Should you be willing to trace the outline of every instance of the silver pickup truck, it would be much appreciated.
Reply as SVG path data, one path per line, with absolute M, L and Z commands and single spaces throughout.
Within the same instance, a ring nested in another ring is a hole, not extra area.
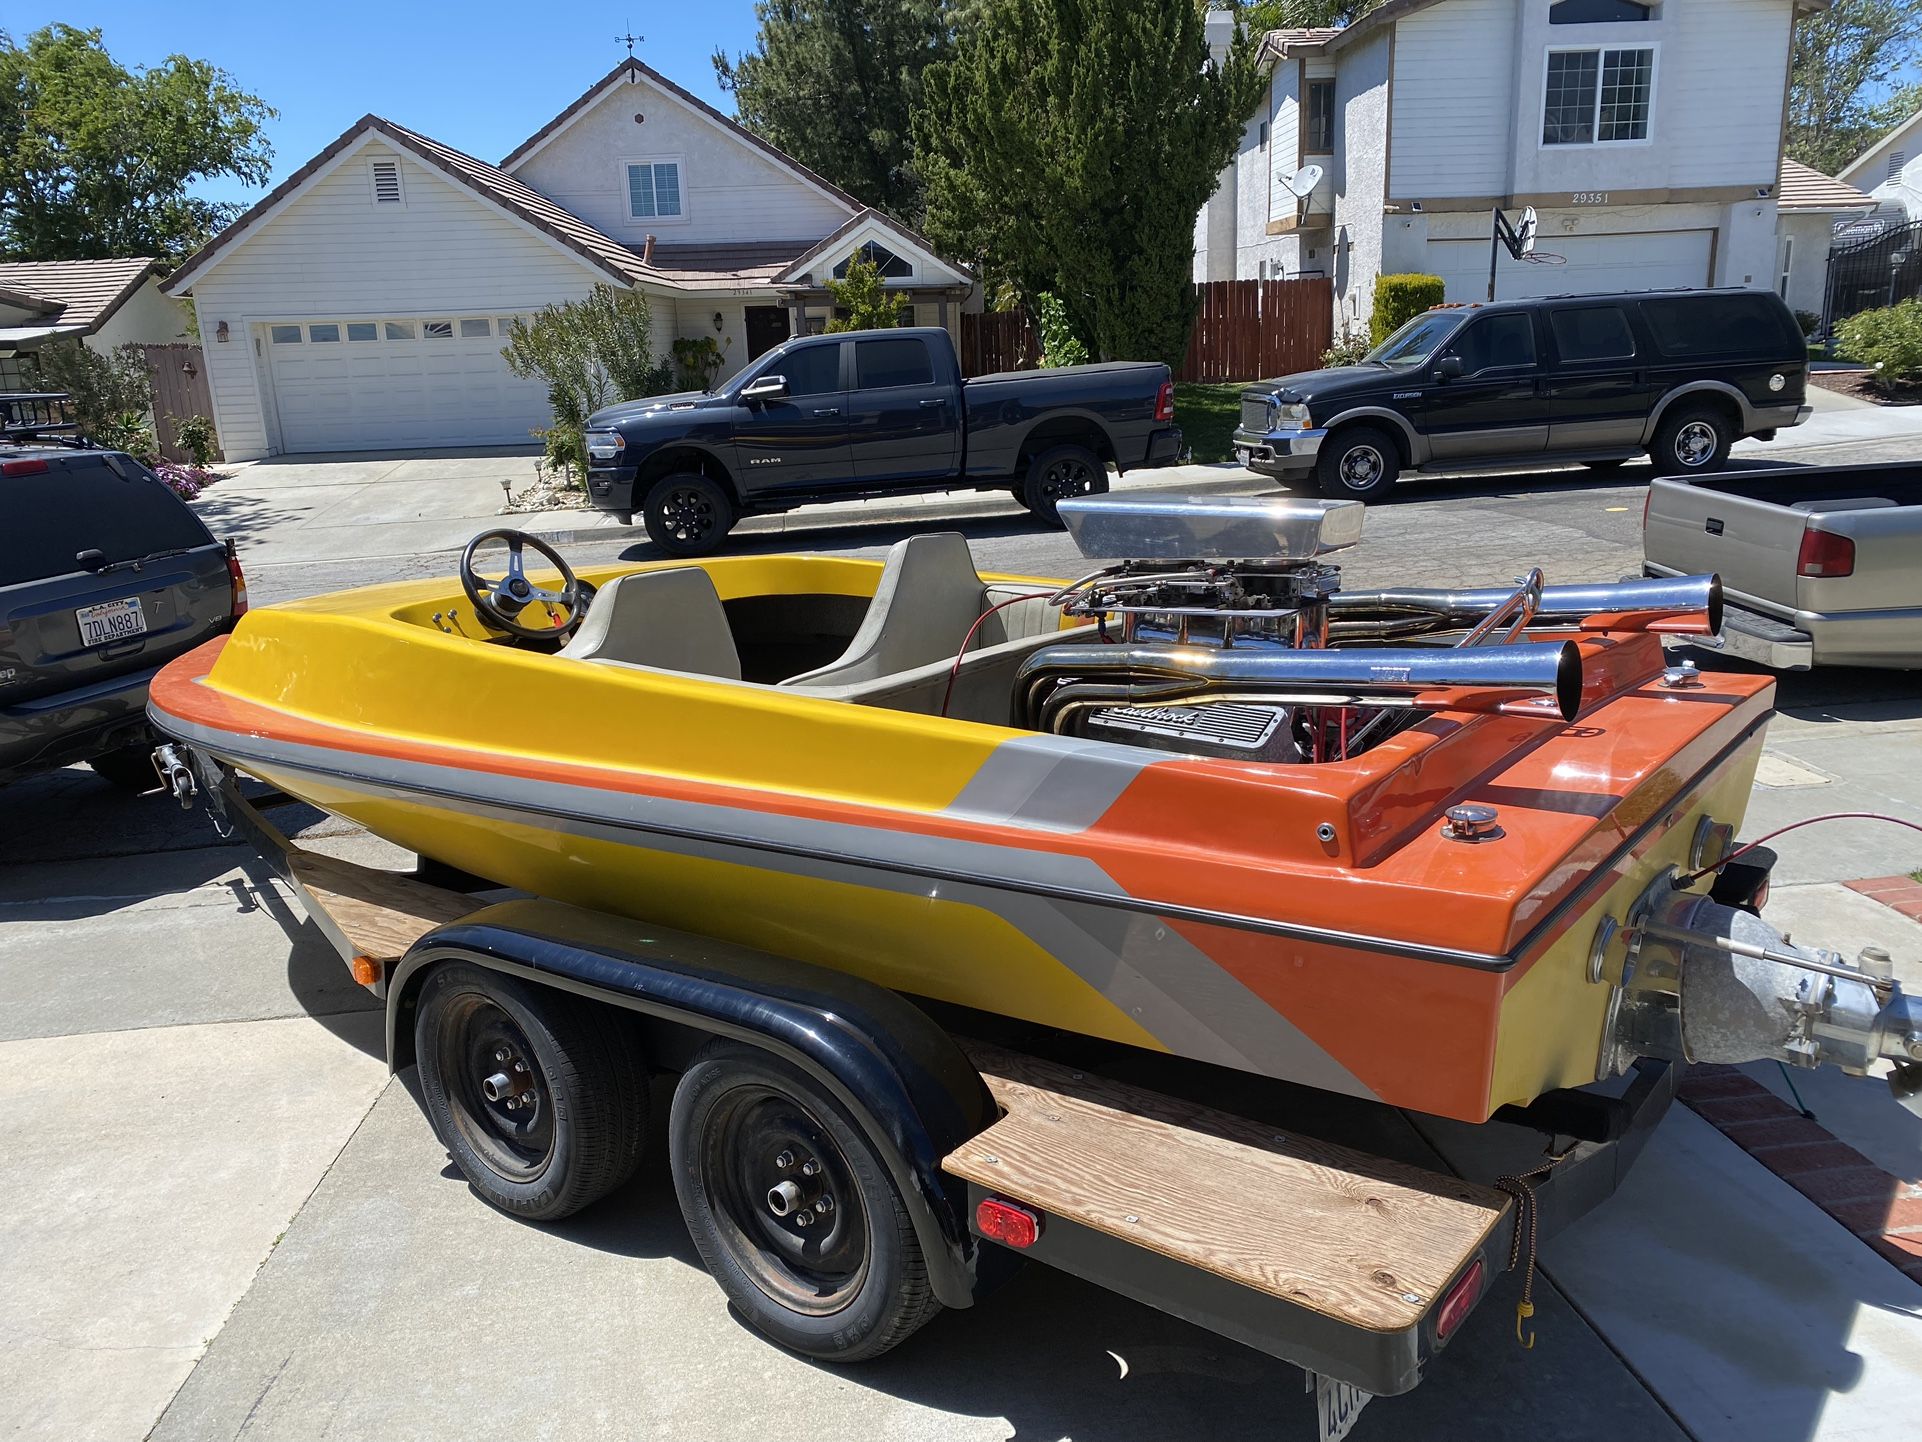
M 1854 467 L 1785 468 L 1656 480 L 1651 486 L 1644 515 L 1644 574 L 1668 577 L 1717 571 L 1725 584 L 1724 650 L 1777 669 L 1805 669 L 1816 664 L 1922 669 L 1922 465 L 1905 462 Z

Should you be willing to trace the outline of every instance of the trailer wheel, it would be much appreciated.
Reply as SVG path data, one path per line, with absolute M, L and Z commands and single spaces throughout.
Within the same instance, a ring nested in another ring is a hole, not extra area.
M 757 1329 L 795 1352 L 826 1361 L 849 1362 L 875 1357 L 903 1341 L 940 1310 L 913 1227 L 876 1150 L 843 1108 L 798 1068 L 756 1049 L 727 1041 L 706 1046 L 685 1072 L 673 1098 L 669 1129 L 671 1172 L 688 1228 L 711 1274 L 731 1301 Z
M 648 1106 L 647 1078 L 638 1050 L 610 1009 L 476 967 L 450 963 L 429 974 L 417 999 L 416 1052 L 426 1106 L 435 1131 L 477 1193 L 504 1211 L 533 1221 L 552 1221 L 571 1215 L 626 1182 L 638 1165 Z

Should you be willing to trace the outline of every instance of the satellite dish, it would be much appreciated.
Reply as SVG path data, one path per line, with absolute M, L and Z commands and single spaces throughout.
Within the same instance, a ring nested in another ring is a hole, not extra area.
M 1515 231 L 1519 253 L 1524 256 L 1533 254 L 1538 226 L 1537 212 L 1533 206 L 1525 207 L 1521 220 Z
M 1324 167 L 1311 163 L 1302 167 L 1284 182 L 1285 189 L 1301 200 L 1307 198 L 1324 177 Z

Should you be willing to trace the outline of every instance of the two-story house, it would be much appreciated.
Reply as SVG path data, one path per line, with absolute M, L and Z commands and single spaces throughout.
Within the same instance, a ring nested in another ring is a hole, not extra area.
M 1345 29 L 1274 31 L 1261 44 L 1270 84 L 1196 229 L 1196 278 L 1208 280 L 1331 275 L 1340 323 L 1366 323 L 1378 274 L 1421 271 L 1443 277 L 1450 300 L 1481 300 L 1489 287 L 1492 210 L 1538 212 L 1537 264 L 1496 257 L 1498 296 L 1679 286 L 1772 286 L 1777 282 L 1776 207 L 1790 44 L 1796 15 L 1816 0 L 1389 0 Z
M 511 375 L 500 353 L 510 321 L 605 283 L 641 290 L 650 300 L 656 355 L 667 356 L 676 337 L 711 338 L 724 348 L 722 379 L 792 334 L 821 328 L 833 311 L 827 285 L 857 252 L 875 261 L 916 324 L 954 326 L 974 287 L 967 270 L 936 255 L 923 237 L 829 183 L 639 61 L 626 60 L 494 166 L 374 114 L 362 118 L 167 278 L 167 292 L 194 298 L 217 422 L 227 456 L 524 442 L 551 417 L 543 386 Z
M 1876 204 L 1875 219 L 1891 226 L 1922 220 L 1922 109 L 1885 133 L 1837 174 L 1837 179 L 1867 192 Z

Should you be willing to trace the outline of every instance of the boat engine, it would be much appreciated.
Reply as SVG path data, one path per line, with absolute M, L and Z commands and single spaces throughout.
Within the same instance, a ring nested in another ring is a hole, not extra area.
M 1263 497 L 1137 498 L 1103 496 L 1064 501 L 1059 511 L 1084 555 L 1109 562 L 1050 598 L 1065 613 L 1097 621 L 1102 644 L 1065 643 L 1040 649 L 1023 663 L 1015 684 L 1014 724 L 1030 729 L 1207 756 L 1267 762 L 1319 762 L 1356 756 L 1426 709 L 1505 710 L 1571 720 L 1581 700 L 1581 663 L 1569 641 L 1522 639 L 1524 632 L 1571 631 L 1595 614 L 1674 617 L 1676 629 L 1707 631 L 1719 624 L 1720 589 L 1713 576 L 1556 589 L 1534 570 L 1507 591 L 1342 593 L 1339 568 L 1324 559 L 1358 542 L 1365 508 L 1358 502 Z

